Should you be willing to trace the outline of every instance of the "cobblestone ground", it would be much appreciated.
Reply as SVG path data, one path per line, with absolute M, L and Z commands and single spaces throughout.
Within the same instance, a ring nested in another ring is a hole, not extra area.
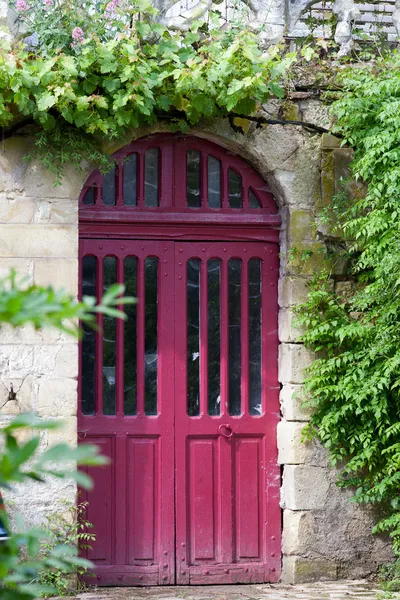
M 76 596 L 75 600 L 374 600 L 387 598 L 400 600 L 400 593 L 391 594 L 380 592 L 375 585 L 362 581 L 340 581 L 298 585 L 294 586 L 284 585 L 247 585 L 225 586 L 173 587 L 145 588 L 104 588 L 94 589 Z

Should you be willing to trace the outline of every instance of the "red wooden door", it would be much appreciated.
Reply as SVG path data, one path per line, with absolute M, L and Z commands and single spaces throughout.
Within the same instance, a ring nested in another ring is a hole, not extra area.
M 279 414 L 277 367 L 277 300 L 279 215 L 273 198 L 264 181 L 243 160 L 214 144 L 193 137 L 166 135 L 141 139 L 115 154 L 119 165 L 105 176 L 94 171 L 81 193 L 80 209 L 81 294 L 101 296 L 112 282 L 125 282 L 127 294 L 138 297 L 137 305 L 127 308 L 127 322 L 99 317 L 99 331 L 85 330 L 81 346 L 80 406 L 78 415 L 79 439 L 97 443 L 112 461 L 109 466 L 91 470 L 95 488 L 84 496 L 89 501 L 87 518 L 94 524 L 97 538 L 87 555 L 96 564 L 95 577 L 86 581 L 100 585 L 192 584 L 275 581 L 279 579 L 281 517 L 279 507 L 280 468 L 277 464 L 276 430 Z
M 171 584 L 175 582 L 174 523 L 174 436 L 173 377 L 174 361 L 173 346 L 174 298 L 173 279 L 174 267 L 173 244 L 162 242 L 117 242 L 113 240 L 81 240 L 81 269 L 82 293 L 101 296 L 111 283 L 125 281 L 127 293 L 138 298 L 137 306 L 127 307 L 128 321 L 100 317 L 98 333 L 86 330 L 82 341 L 80 395 L 79 438 L 85 442 L 96 443 L 111 462 L 109 466 L 89 470 L 95 487 L 84 496 L 88 503 L 87 518 L 94 526 L 97 540 L 86 556 L 96 564 L 95 578 L 87 578 L 88 583 L 102 585 L 142 585 Z
M 280 570 L 280 544 L 279 469 L 276 462 L 276 424 L 279 416 L 270 409 L 276 406 L 279 392 L 276 369 L 277 308 L 276 295 L 278 264 L 276 245 L 260 243 L 225 243 L 199 242 L 175 244 L 176 268 L 176 305 L 175 394 L 176 511 L 177 583 L 201 584 L 276 581 Z

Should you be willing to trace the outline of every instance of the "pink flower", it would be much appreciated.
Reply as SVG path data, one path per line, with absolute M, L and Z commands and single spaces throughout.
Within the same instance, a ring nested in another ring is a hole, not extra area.
M 107 5 L 105 11 L 107 19 L 108 18 L 115 14 L 116 8 L 119 4 L 119 0 L 111 0 Z
M 16 5 L 16 10 L 19 12 L 28 11 L 29 9 L 29 7 L 25 1 L 26 0 L 17 0 Z
M 53 4 L 53 0 L 44 0 L 44 2 L 43 2 L 46 7 L 50 7 L 53 6 L 54 2 Z
M 84 40 L 84 34 L 83 30 L 79 27 L 75 27 L 72 32 L 72 39 L 76 41 L 78 43 L 82 43 Z

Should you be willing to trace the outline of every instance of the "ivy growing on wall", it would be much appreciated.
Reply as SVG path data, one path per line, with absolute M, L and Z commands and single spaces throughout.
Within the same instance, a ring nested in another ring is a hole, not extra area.
M 400 555 L 400 245 L 400 54 L 397 50 L 377 63 L 348 70 L 343 77 L 343 90 L 333 107 L 337 130 L 343 134 L 346 143 L 354 148 L 352 176 L 369 184 L 361 196 L 345 203 L 337 198 L 331 209 L 337 225 L 344 232 L 354 290 L 350 299 L 345 300 L 333 292 L 329 273 L 319 274 L 311 285 L 308 300 L 299 310 L 299 318 L 305 330 L 303 338 L 307 346 L 319 352 L 318 357 L 309 370 L 305 391 L 314 410 L 307 433 L 317 436 L 328 449 L 333 463 L 340 468 L 339 485 L 355 488 L 354 500 L 381 508 L 381 519 L 375 527 L 375 532 L 390 531 L 396 556 Z
M 134 128 L 164 119 L 174 128 L 184 131 L 204 118 L 225 117 L 233 111 L 249 115 L 272 95 L 282 96 L 281 78 L 295 57 L 291 54 L 281 57 L 277 48 L 264 53 L 259 46 L 257 35 L 236 23 L 223 28 L 217 14 L 211 14 L 208 23 L 194 22 L 189 32 L 171 32 L 157 21 L 157 12 L 142 0 L 127 4 L 122 0 L 112 0 L 108 3 L 49 0 L 17 0 L 16 9 L 29 34 L 21 38 L 12 48 L 4 49 L 0 54 L 0 125 L 3 129 L 3 138 L 15 133 L 16 127 L 32 123 L 40 128 L 35 147 L 43 163 L 59 176 L 66 162 L 79 166 L 82 157 L 91 159 L 103 168 L 107 167 L 108 158 L 102 150 L 104 143 L 119 139 Z

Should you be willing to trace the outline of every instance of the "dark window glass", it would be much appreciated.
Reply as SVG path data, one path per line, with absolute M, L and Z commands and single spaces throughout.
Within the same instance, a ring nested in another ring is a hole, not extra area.
M 124 324 L 124 415 L 132 415 L 136 414 L 137 406 L 137 342 L 136 304 L 131 305 L 127 304 L 124 309 L 127 318 Z M 128 256 L 124 260 L 124 272 L 125 294 L 128 296 L 136 297 L 137 293 L 137 257 Z
M 123 183 L 124 187 L 123 190 L 124 204 L 128 206 L 136 206 L 137 200 L 137 154 L 133 154 L 128 156 L 123 165 Z
M 256 196 L 252 190 L 250 188 L 249 193 L 249 202 L 250 208 L 257 209 L 257 208 L 261 208 L 261 204 Z
M 199 415 L 200 411 L 200 259 L 193 258 L 188 261 L 187 266 L 187 408 L 189 417 Z
M 241 176 L 236 173 L 233 169 L 229 169 L 228 174 L 228 190 L 229 202 L 230 208 L 242 208 L 242 180 Z
M 157 414 L 158 364 L 158 264 L 158 258 L 151 257 L 145 259 L 145 362 L 145 414 L 149 415 L 153 415 Z
M 198 150 L 188 150 L 187 155 L 187 203 L 189 207 L 201 207 L 201 189 L 200 176 L 201 154 Z
M 83 198 L 83 201 L 82 201 L 84 205 L 94 205 L 95 203 L 95 189 L 93 186 L 89 188 Z
M 102 189 L 102 196 L 103 204 L 106 205 L 111 206 L 115 205 L 116 201 L 116 193 L 115 195 L 116 187 L 115 183 L 116 177 L 116 170 L 115 168 L 105 173 L 104 177 Z
M 95 413 L 95 361 L 96 335 L 94 330 L 83 323 L 82 328 L 83 332 L 82 343 L 82 414 L 90 415 Z M 96 275 L 97 259 L 93 256 L 84 256 L 82 263 L 82 295 L 96 296 Z
M 208 202 L 210 208 L 221 208 L 221 166 L 220 161 L 211 156 L 208 156 Z
M 221 261 L 217 259 L 208 260 L 208 358 L 208 413 L 211 415 L 220 415 L 220 275 L 221 269 L 220 265 Z
M 249 320 L 249 406 L 250 414 L 255 415 L 261 414 L 261 388 L 262 384 L 261 363 L 261 265 L 261 259 L 251 259 L 248 264 L 248 292 L 249 296 L 248 307 L 249 312 L 248 316 Z
M 241 415 L 241 260 L 237 259 L 232 259 L 228 261 L 228 316 L 229 338 L 229 389 L 228 402 L 230 415 Z
M 105 315 L 103 317 L 103 415 L 116 415 L 116 318 Z M 116 257 L 110 256 L 104 258 L 104 294 L 109 288 L 109 287 L 116 283 L 116 273 L 117 261 Z
M 145 207 L 154 207 L 158 206 L 159 180 L 159 151 L 157 147 L 146 151 L 145 156 Z

